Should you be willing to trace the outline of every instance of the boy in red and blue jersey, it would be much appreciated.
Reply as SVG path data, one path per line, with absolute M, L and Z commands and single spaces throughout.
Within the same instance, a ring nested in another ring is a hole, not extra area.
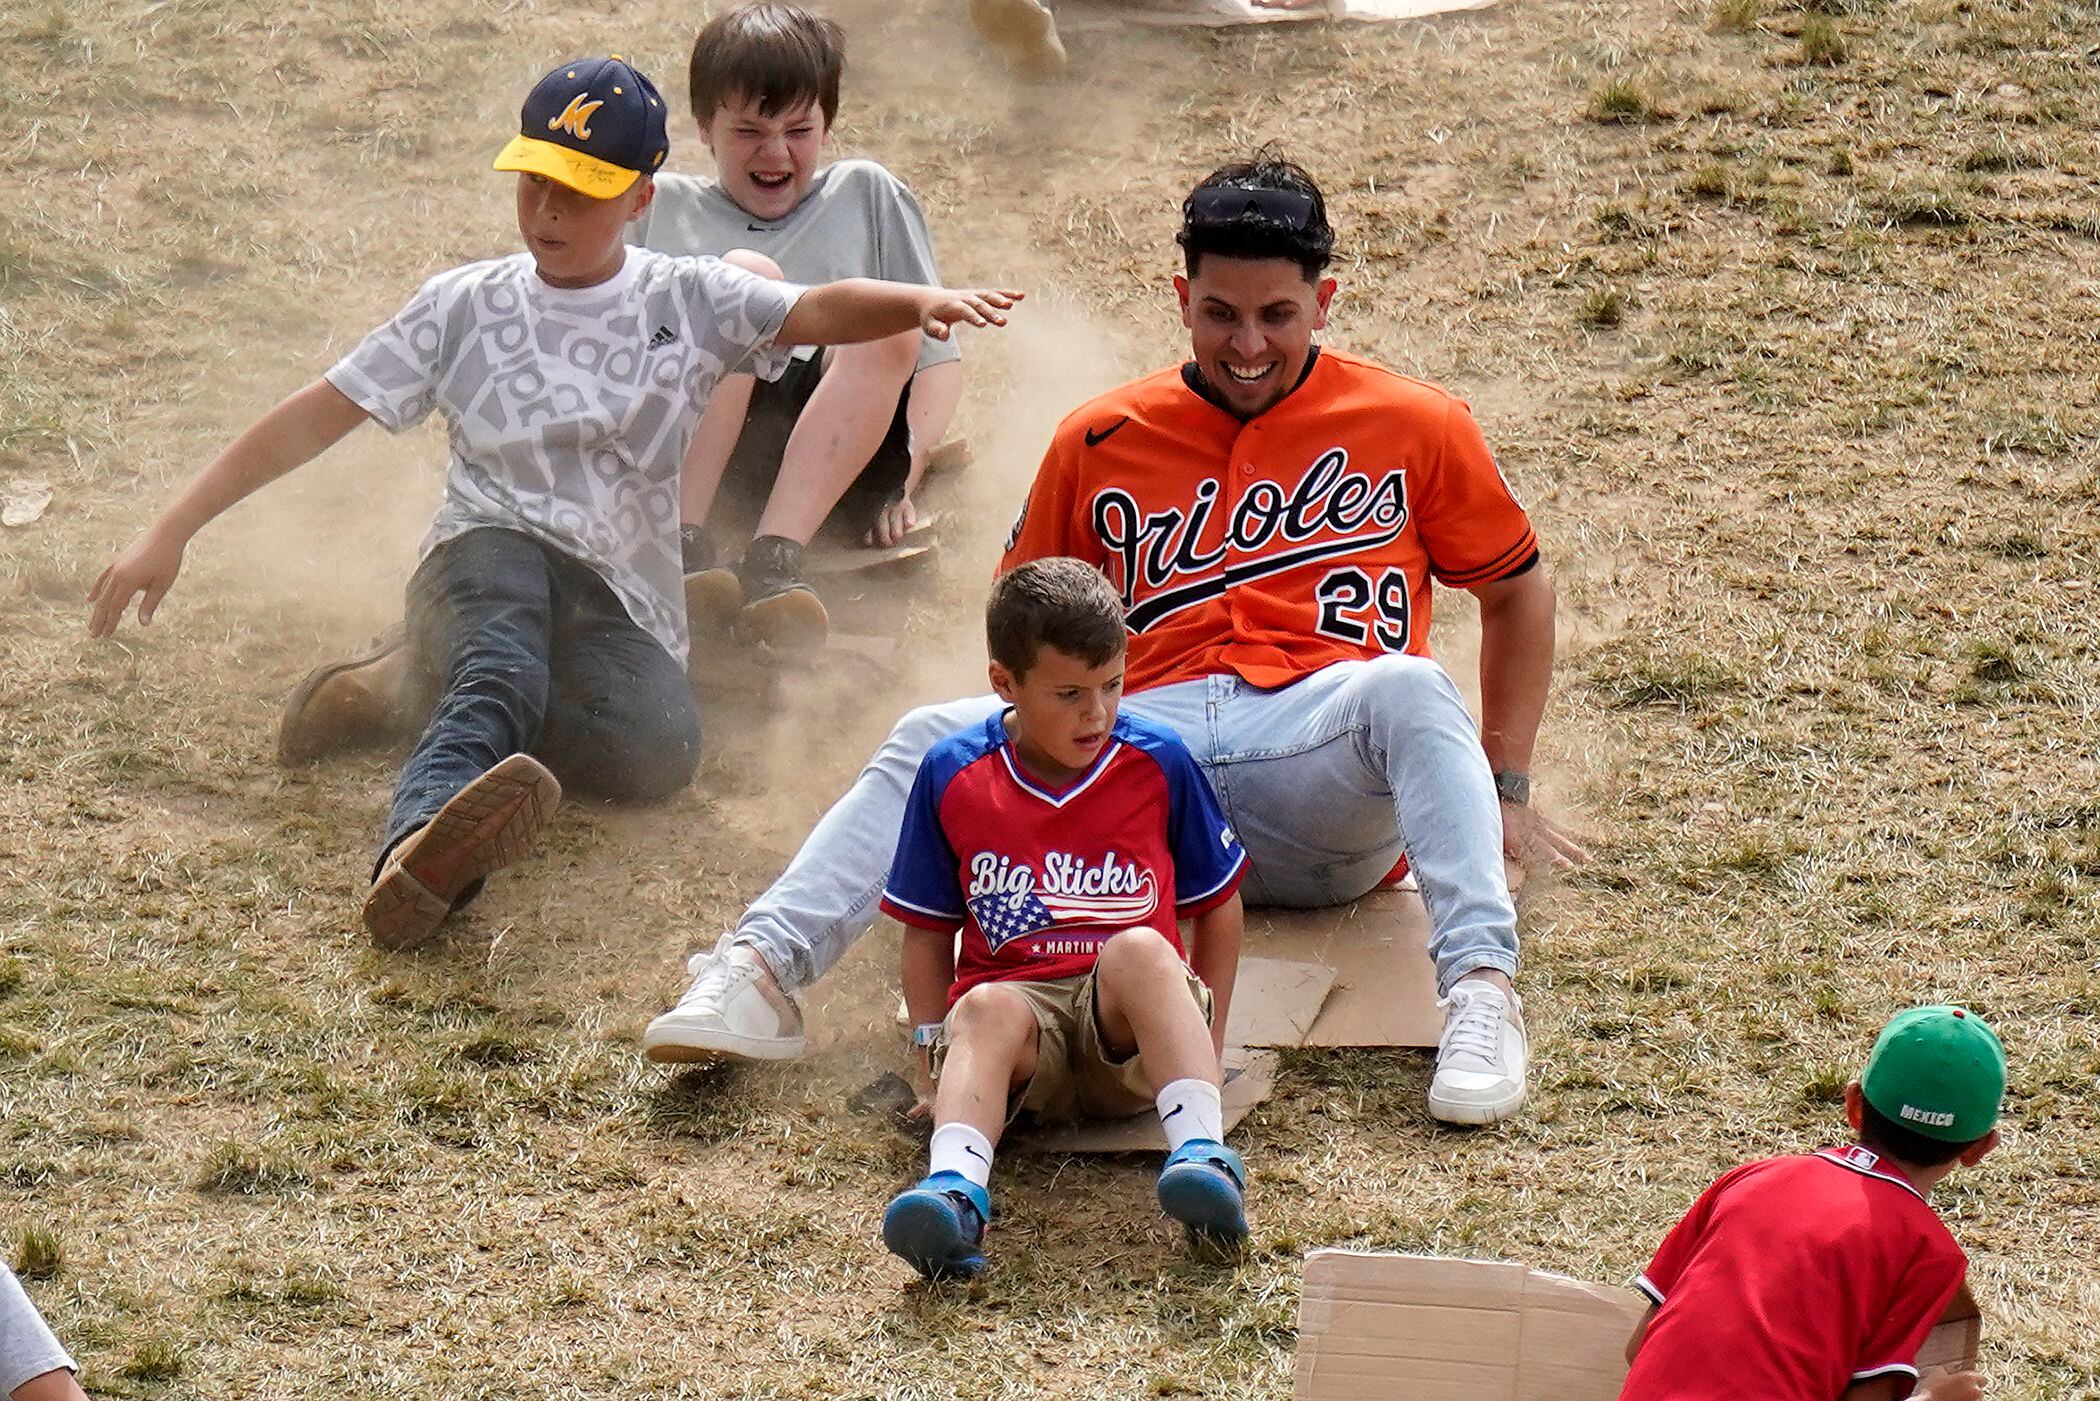
M 1856 1141 L 1808 1155 L 1774 1157 L 1735 1168 L 1716 1181 L 1665 1239 L 1635 1286 L 1655 1305 L 1627 1345 L 1630 1371 L 1620 1401 L 1897 1401 L 1914 1393 L 1917 1351 L 1964 1281 L 1966 1258 L 1926 1196 L 1955 1167 L 1975 1165 L 1994 1147 L 2007 1070 L 2003 1048 L 1983 1019 L 1960 1007 L 1928 1006 L 1899 1013 L 1879 1036 L 1860 1077 L 1845 1088 L 1845 1110 Z M 1980 1376 L 1965 1372 L 1934 1377 L 1917 1393 L 1934 1401 L 1975 1401 L 1983 1389 Z
M 1162 1207 L 1201 1241 L 1230 1244 L 1245 1238 L 1244 1164 L 1222 1141 L 1220 1054 L 1242 934 L 1238 889 L 1247 858 L 1196 762 L 1171 730 L 1118 712 L 1126 651 L 1123 603 L 1098 569 L 1058 556 L 1030 562 L 1000 577 L 986 610 L 992 684 L 1008 708 L 934 746 L 918 769 L 882 907 L 907 926 L 901 968 L 925 1092 L 934 1089 L 929 1177 L 889 1203 L 884 1242 L 930 1279 L 979 1273 L 993 1149 L 1005 1125 L 1025 1109 L 1043 1119 L 1128 1116 L 1156 1106 L 1170 1151 L 1157 1188 Z M 1185 951 L 1177 923 L 1193 922 Z

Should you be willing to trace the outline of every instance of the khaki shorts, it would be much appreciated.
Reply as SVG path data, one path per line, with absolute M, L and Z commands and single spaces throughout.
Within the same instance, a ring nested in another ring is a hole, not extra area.
M 1103 1043 L 1096 1013 L 1094 975 L 1043 981 L 1013 980 L 1002 984 L 1026 997 L 1039 1027 L 1037 1066 L 1029 1082 L 1009 1097 L 1008 1122 L 1025 1110 L 1045 1121 L 1128 1117 L 1154 1107 L 1156 1096 L 1137 1052 L 1118 1062 Z M 1188 989 L 1208 1024 L 1214 1010 L 1211 990 L 1191 971 L 1187 976 Z M 933 1056 L 933 1074 L 938 1079 L 952 1035 L 951 1025 L 946 1023 Z

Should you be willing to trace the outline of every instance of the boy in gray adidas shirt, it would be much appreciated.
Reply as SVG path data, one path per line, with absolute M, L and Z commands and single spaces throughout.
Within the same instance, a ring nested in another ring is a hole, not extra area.
M 930 448 L 941 441 L 961 397 L 962 369 L 954 341 L 910 332 L 820 354 L 801 350 L 773 382 L 731 374 L 709 405 L 684 468 L 681 534 L 695 629 L 708 617 L 781 650 L 813 646 L 828 626 L 822 605 L 802 580 L 802 554 L 820 528 L 871 547 L 895 544 L 919 522 L 914 496 Z M 721 11 L 699 31 L 688 66 L 691 107 L 716 176 L 661 175 L 656 200 L 630 237 L 662 252 L 719 255 L 769 276 L 805 283 L 857 276 L 939 285 L 932 243 L 920 205 L 901 181 L 872 160 L 820 164 L 840 100 L 845 38 L 835 22 L 793 4 L 756 0 Z
M 92 635 L 110 636 L 135 595 L 145 624 L 179 573 L 186 543 L 218 513 L 323 451 L 369 417 L 398 432 L 441 410 L 451 443 L 444 498 L 408 590 L 407 650 L 441 695 L 399 779 L 362 920 L 381 947 L 418 945 L 496 869 L 519 856 L 560 799 L 561 780 L 612 798 L 651 799 L 683 787 L 697 763 L 700 727 L 685 673 L 687 634 L 677 531 L 678 473 L 699 414 L 718 382 L 737 370 L 775 377 L 795 345 L 860 342 L 916 332 L 944 339 L 954 324 L 999 325 L 1017 293 L 969 293 L 857 279 L 804 289 L 707 258 L 679 258 L 625 245 L 623 232 L 648 210 L 667 145 L 662 99 L 646 78 L 617 57 L 563 64 L 535 86 L 496 168 L 517 172 L 517 217 L 526 252 L 441 273 L 321 379 L 292 395 L 237 438 L 99 578 L 90 594 Z

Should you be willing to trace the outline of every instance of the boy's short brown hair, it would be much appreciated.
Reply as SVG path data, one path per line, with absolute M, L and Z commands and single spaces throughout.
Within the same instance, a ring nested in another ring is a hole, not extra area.
M 827 126 L 836 120 L 844 62 L 844 33 L 833 20 L 796 5 L 760 0 L 726 9 L 703 26 L 695 40 L 689 63 L 689 95 L 695 119 L 705 126 L 717 110 L 739 99 L 756 100 L 761 115 L 772 115 L 811 102 L 821 107 Z
M 986 609 L 988 654 L 1019 681 L 1034 664 L 1042 646 L 1048 645 L 1093 667 L 1103 666 L 1126 650 L 1125 610 L 1121 599 L 1098 568 L 1072 557 L 1049 557 L 1022 564 L 995 581 Z

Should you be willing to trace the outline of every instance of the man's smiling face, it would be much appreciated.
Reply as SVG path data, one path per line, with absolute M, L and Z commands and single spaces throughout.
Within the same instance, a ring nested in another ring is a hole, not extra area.
M 1327 324 L 1328 307 L 1337 285 L 1333 278 L 1308 279 L 1299 263 L 1285 258 L 1239 258 L 1206 253 L 1191 274 L 1174 280 L 1198 369 L 1222 401 L 1238 416 L 1248 420 L 1270 409 L 1295 387 L 1310 355 L 1313 335 Z

